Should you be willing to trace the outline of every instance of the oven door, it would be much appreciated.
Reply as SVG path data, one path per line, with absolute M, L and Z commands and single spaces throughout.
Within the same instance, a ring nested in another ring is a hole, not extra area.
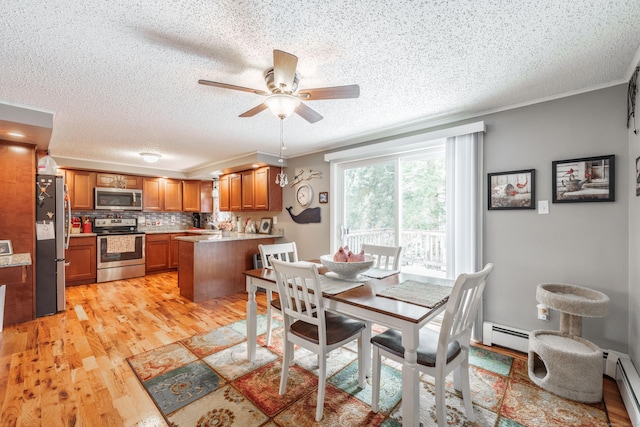
M 145 264 L 145 234 L 122 234 L 120 235 L 102 235 L 97 237 L 97 269 L 116 267 Z

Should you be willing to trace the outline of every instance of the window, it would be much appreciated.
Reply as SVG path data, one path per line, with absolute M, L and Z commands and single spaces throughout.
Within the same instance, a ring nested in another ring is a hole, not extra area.
M 332 251 L 346 244 L 355 252 L 365 243 L 402 246 L 402 271 L 441 277 L 452 278 L 463 272 L 477 271 L 481 261 L 481 198 L 481 148 L 484 123 L 480 122 L 454 128 L 397 138 L 383 142 L 327 154 L 324 159 L 331 162 L 331 180 L 336 202 L 331 207 Z

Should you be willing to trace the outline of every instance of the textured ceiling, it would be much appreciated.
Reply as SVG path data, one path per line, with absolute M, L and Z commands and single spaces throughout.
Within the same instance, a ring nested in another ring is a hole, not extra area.
M 410 126 L 463 117 L 538 100 L 624 82 L 629 78 L 640 44 L 640 1 L 555 0 L 381 1 L 231 0 L 134 1 L 4 0 L 0 17 L 0 102 L 52 112 L 55 118 L 49 146 L 52 156 L 144 168 L 139 152 L 150 151 L 163 155 L 154 167 L 187 174 L 205 170 L 207 166 L 258 151 L 278 155 L 279 121 L 267 111 L 249 119 L 237 116 L 262 102 L 260 95 L 199 85 L 198 78 L 265 90 L 263 72 L 273 65 L 273 48 L 298 55 L 299 88 L 360 84 L 361 94 L 358 99 L 311 101 L 307 104 L 325 117 L 313 125 L 295 115 L 285 120 L 284 131 L 289 157 L 366 140 Z

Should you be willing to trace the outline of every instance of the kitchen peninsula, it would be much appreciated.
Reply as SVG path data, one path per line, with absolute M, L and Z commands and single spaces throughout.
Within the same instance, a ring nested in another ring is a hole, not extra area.
M 178 285 L 182 296 L 192 301 L 197 302 L 212 298 L 234 294 L 245 290 L 245 278 L 242 273 L 247 270 L 253 269 L 253 255 L 259 253 L 258 244 L 273 244 L 278 237 L 282 237 L 282 234 L 269 234 L 231 233 L 229 237 L 224 237 L 218 232 L 214 234 L 205 234 L 197 236 L 187 236 L 175 237 L 179 242 Z

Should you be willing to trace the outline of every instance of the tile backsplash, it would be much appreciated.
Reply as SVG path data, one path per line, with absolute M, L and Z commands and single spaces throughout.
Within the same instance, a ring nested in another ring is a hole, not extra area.
M 117 217 L 122 218 L 134 218 L 138 219 L 138 229 L 141 231 L 154 231 L 187 229 L 193 227 L 193 213 L 175 212 L 105 212 L 90 211 L 86 212 L 72 211 L 72 217 L 101 218 Z M 201 228 L 208 228 L 212 227 L 208 224 L 212 214 L 200 214 L 201 222 Z

